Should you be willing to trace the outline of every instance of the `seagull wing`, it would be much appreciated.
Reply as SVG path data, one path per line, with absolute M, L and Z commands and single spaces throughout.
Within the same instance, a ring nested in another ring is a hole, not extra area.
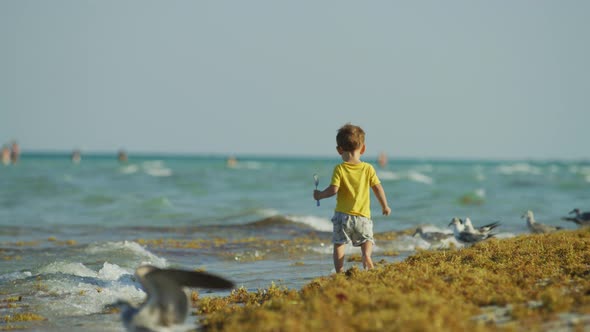
M 581 213 L 578 217 L 578 219 L 580 219 L 586 222 L 590 222 L 590 212 L 585 212 Z
M 562 217 L 562 220 L 569 221 L 571 221 L 579 225 L 583 225 L 582 224 L 581 220 L 576 217 Z
M 478 230 L 483 233 L 487 233 L 493 229 L 499 226 L 500 224 L 500 222 L 495 222 L 479 227 Z
M 489 237 L 485 234 L 481 234 L 466 232 L 461 232 L 460 234 L 459 232 L 457 239 L 460 241 L 468 243 L 475 243 L 483 240 Z
M 162 269 L 164 270 L 155 271 L 149 274 L 156 278 L 163 278 L 172 281 L 176 284 L 181 286 L 214 289 L 229 289 L 235 287 L 234 283 L 224 278 L 205 272 L 174 269 Z
M 170 326 L 174 324 L 180 324 L 184 322 L 188 314 L 189 306 L 187 296 L 183 289 L 183 286 L 190 287 L 221 289 L 231 288 L 235 285 L 231 281 L 208 273 L 175 269 L 162 269 L 151 267 L 151 271 L 139 278 L 140 281 L 147 293 L 148 297 L 141 309 L 142 313 L 152 313 L 159 326 Z

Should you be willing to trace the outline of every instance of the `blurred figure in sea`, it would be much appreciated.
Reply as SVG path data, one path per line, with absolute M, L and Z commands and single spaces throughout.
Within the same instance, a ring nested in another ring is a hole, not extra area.
M 72 163 L 77 164 L 79 164 L 81 160 L 81 153 L 79 149 L 75 149 L 72 153 L 71 158 Z
M 118 155 L 118 161 L 122 163 L 126 163 L 128 161 L 128 157 L 126 152 L 123 150 L 119 150 Z
M 237 164 L 237 160 L 235 156 L 229 156 L 226 163 L 227 167 L 231 168 L 235 168 Z
M 10 164 L 11 160 L 11 151 L 7 144 L 2 147 L 2 151 L 1 158 L 3 164 L 6 165 Z
M 387 164 L 387 157 L 385 153 L 383 152 L 381 152 L 378 157 L 378 163 L 381 168 L 385 168 Z
M 15 164 L 19 161 L 20 157 L 20 148 L 17 142 L 13 140 L 12 144 L 11 159 L 13 164 Z

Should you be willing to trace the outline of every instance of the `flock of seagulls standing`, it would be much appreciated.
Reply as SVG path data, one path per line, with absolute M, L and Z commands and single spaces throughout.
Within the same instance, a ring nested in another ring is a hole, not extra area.
M 473 226 L 471 221 L 468 217 L 464 220 L 456 217 L 451 220 L 448 226 L 453 228 L 453 234 L 456 240 L 464 244 L 471 244 L 479 242 L 485 240 L 494 236 L 495 234 L 490 232 L 501 224 L 497 222 L 492 223 L 476 228 Z
M 460 243 L 465 245 L 472 244 L 488 239 L 496 235 L 493 230 L 500 226 L 500 222 L 496 221 L 479 227 L 474 227 L 470 218 L 461 219 L 456 217 L 451 220 L 448 226 L 452 228 L 452 233 L 436 232 L 425 232 L 422 227 L 418 227 L 413 236 L 419 236 L 426 241 L 430 243 L 438 243 L 446 240 L 452 237 Z M 531 233 L 537 234 L 554 232 L 563 229 L 559 226 L 543 224 L 536 221 L 532 211 L 528 210 L 521 217 L 526 220 L 527 227 Z M 582 227 L 590 226 L 590 212 L 582 212 L 576 208 L 568 213 L 574 217 L 563 217 L 562 220 L 571 221 Z

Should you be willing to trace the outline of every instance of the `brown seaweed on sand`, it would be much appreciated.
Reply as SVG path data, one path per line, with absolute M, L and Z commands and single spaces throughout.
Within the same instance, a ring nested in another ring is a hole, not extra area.
M 380 264 L 373 270 L 361 271 L 354 267 L 343 273 L 315 279 L 298 291 L 285 289 L 273 285 L 267 289 L 252 293 L 240 288 L 227 297 L 198 299 L 202 328 L 206 331 L 381 331 L 495 331 L 499 329 L 520 330 L 544 330 L 559 324 L 585 328 L 590 327 L 590 229 L 567 232 L 521 236 L 509 239 L 492 239 L 462 250 L 421 251 L 401 262 Z

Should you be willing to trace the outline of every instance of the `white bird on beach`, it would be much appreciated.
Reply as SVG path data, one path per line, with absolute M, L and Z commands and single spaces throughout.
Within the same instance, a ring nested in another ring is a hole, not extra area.
M 230 289 L 235 285 L 229 280 L 208 273 L 175 269 L 162 269 L 149 265 L 142 265 L 136 269 L 135 274 L 147 294 L 147 299 L 136 308 L 126 301 L 120 300 L 106 307 L 117 307 L 121 309 L 121 318 L 126 329 L 131 332 L 149 332 L 177 330 L 185 321 L 189 311 L 189 299 L 182 286 L 216 289 Z
M 462 220 L 456 217 L 449 223 L 449 227 L 452 226 L 454 236 L 459 242 L 473 244 L 484 240 L 494 236 L 494 234 L 489 233 L 490 228 L 487 232 L 483 232 L 477 229 L 466 229 L 466 227 Z
M 435 232 L 425 232 L 422 227 L 418 227 L 413 235 L 414 237 L 418 235 L 423 239 L 428 242 L 440 242 L 445 240 L 453 236 L 454 235 L 449 233 Z
M 536 222 L 534 216 L 533 211 L 529 210 L 523 214 L 521 218 L 526 218 L 527 225 L 529 229 L 532 233 L 548 233 L 556 231 L 561 229 L 561 227 L 554 226 L 550 225 L 546 225 Z
M 501 224 L 499 222 L 495 222 L 481 226 L 476 229 L 473 225 L 470 219 L 471 218 L 466 217 L 464 222 L 463 222 L 465 226 L 465 230 L 468 232 L 476 234 L 488 234 L 492 230 Z
M 572 221 L 581 226 L 590 226 L 590 212 L 582 212 L 577 208 L 576 208 L 569 212 L 569 214 L 575 214 L 575 217 L 566 217 L 562 218 L 563 220 Z

